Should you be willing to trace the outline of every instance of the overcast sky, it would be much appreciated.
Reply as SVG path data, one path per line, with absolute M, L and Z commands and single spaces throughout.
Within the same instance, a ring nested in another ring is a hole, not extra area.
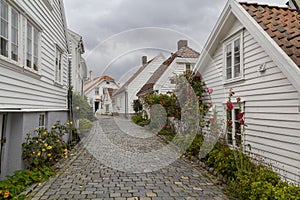
M 225 0 L 83 0 L 64 0 L 67 20 L 68 28 L 83 36 L 85 51 L 84 58 L 86 59 L 88 70 L 93 70 L 95 76 L 106 75 L 110 75 L 118 82 L 123 82 L 141 65 L 141 56 L 147 55 L 149 60 L 161 52 L 168 58 L 171 52 L 175 52 L 177 47 L 177 41 L 180 39 L 188 39 L 190 47 L 200 52 L 223 9 L 227 1 Z M 257 3 L 262 3 L 272 5 L 279 5 L 284 6 L 287 0 L 257 0 Z M 252 0 L 250 2 L 256 2 Z

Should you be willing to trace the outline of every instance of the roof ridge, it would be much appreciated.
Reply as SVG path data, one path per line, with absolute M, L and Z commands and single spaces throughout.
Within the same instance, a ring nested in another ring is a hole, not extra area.
M 285 9 L 293 11 L 297 11 L 297 9 L 291 8 L 290 8 L 287 6 L 283 7 L 285 6 L 280 6 L 265 4 L 256 3 L 252 2 L 239 2 L 239 4 L 246 4 L 250 5 L 263 6 L 271 8 L 274 8 Z

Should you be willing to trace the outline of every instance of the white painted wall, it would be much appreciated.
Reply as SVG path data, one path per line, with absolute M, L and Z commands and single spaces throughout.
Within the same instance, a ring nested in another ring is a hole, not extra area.
M 95 110 L 95 101 L 96 103 L 97 99 L 102 99 L 103 101 L 105 94 L 104 96 L 103 89 L 106 88 L 118 89 L 120 87 L 113 81 L 108 81 L 109 83 L 108 85 L 106 80 L 102 80 L 87 92 L 85 94 L 87 97 L 91 107 L 93 107 L 94 112 L 97 112 L 97 110 Z M 101 102 L 99 102 L 99 111 L 102 115 L 103 114 L 105 113 L 105 109 L 104 102 L 102 102 L 102 110 L 101 107 Z M 99 87 L 99 95 L 95 95 L 95 88 L 98 87 Z M 110 106 L 112 109 L 112 103 L 110 100 Z
M 23 27 L 27 20 L 33 20 L 41 29 L 39 54 L 40 54 L 39 70 L 37 73 L 29 70 L 25 67 L 23 67 L 25 62 L 25 52 L 23 48 L 26 40 L 23 29 L 20 34 L 19 38 L 20 54 L 20 58 L 18 62 L 13 62 L 0 55 L 0 110 L 9 108 L 14 109 L 67 109 L 67 101 L 66 97 L 67 91 L 67 74 L 68 70 L 67 59 L 67 49 L 65 23 L 61 18 L 64 14 L 61 8 L 62 1 L 58 0 L 53 0 L 53 11 L 49 10 L 42 1 L 29 1 L 15 0 L 16 7 L 24 10 L 27 14 L 26 16 L 22 14 L 20 15 L 19 26 L 20 30 Z M 55 83 L 55 59 L 56 45 L 63 51 L 62 66 L 62 83 Z M 13 1 L 7 1 L 11 3 Z
M 128 99 L 127 97 L 128 103 L 128 113 L 131 114 L 135 113 L 133 109 L 133 101 L 139 98 L 136 95 L 137 93 L 143 86 L 160 65 L 164 62 L 165 58 L 162 54 L 159 54 L 159 55 L 155 57 L 135 79 L 127 86 L 127 91 Z M 123 91 L 123 92 L 119 94 L 114 96 L 115 97 L 116 107 L 116 112 L 124 114 L 125 112 L 125 91 Z
M 299 112 L 300 100 L 299 91 L 297 91 L 278 67 L 265 52 L 263 49 L 250 34 L 247 30 L 244 30 L 243 36 L 244 56 L 244 80 L 229 84 L 224 84 L 223 79 L 223 45 L 221 42 L 212 56 L 212 61 L 207 65 L 201 73 L 207 86 L 214 89 L 212 96 L 214 105 L 216 105 L 220 117 L 225 118 L 224 104 L 228 96 L 228 92 L 231 87 L 236 94 L 234 96 L 240 96 L 245 102 L 245 121 L 247 125 L 245 133 L 245 143 L 251 145 L 252 149 L 250 152 L 253 156 L 262 159 L 267 163 L 273 164 L 275 170 L 281 174 L 284 179 L 300 183 L 300 133 L 300 110 Z M 241 24 L 236 20 L 228 34 L 233 33 L 240 29 Z M 266 71 L 262 73 L 258 72 L 258 68 L 261 63 L 266 63 Z
M 175 88 L 176 84 L 171 84 L 171 80 L 170 79 L 182 74 L 186 71 L 186 65 L 188 62 L 191 66 L 191 71 L 192 71 L 194 66 L 197 61 L 197 58 L 179 58 L 177 57 L 170 65 L 166 70 L 161 76 L 154 86 L 153 90 L 158 90 L 158 93 L 166 94 L 168 92 L 172 92 Z

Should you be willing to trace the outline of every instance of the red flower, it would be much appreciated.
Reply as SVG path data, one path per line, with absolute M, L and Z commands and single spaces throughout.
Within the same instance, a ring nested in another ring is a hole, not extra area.
M 209 94 L 213 93 L 213 89 L 211 88 L 206 88 L 206 92 Z
M 237 115 L 238 119 L 242 119 L 244 115 L 244 112 L 243 112 L 241 113 L 240 113 Z
M 197 96 L 197 99 L 200 100 L 201 98 L 201 96 Z
M 215 121 L 216 123 L 216 119 L 214 118 L 210 118 L 210 122 L 214 123 Z
M 226 109 L 232 110 L 233 109 L 233 105 L 232 102 L 226 102 Z
M 162 105 L 166 104 L 165 103 L 164 99 L 162 99 L 161 102 Z
M 210 102 L 206 105 L 210 108 L 212 107 L 212 103 Z
M 167 129 L 166 128 L 165 124 L 164 126 L 162 126 L 163 129 Z
M 195 81 L 200 81 L 201 79 L 201 77 L 199 76 L 195 76 L 194 80 L 195 78 Z
M 241 119 L 240 122 L 241 125 L 244 125 L 245 123 L 243 119 Z
M 241 100 L 240 96 L 239 98 L 238 96 L 236 99 L 237 102 L 240 102 Z
M 232 121 L 230 119 L 227 123 L 227 126 L 230 127 L 232 126 Z

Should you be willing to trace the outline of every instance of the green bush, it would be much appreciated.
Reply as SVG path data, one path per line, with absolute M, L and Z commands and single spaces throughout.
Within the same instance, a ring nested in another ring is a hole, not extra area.
M 25 199 L 25 195 L 17 195 L 19 194 L 23 191 L 29 186 L 34 183 L 41 182 L 48 180 L 50 177 L 54 175 L 54 171 L 49 167 L 43 166 L 45 167 L 39 167 L 20 171 L 16 171 L 13 176 L 7 176 L 7 179 L 5 180 L 0 181 L 0 200 L 3 199 Z
M 84 129 L 82 130 L 91 129 L 93 125 L 93 123 L 91 121 L 85 118 L 81 118 L 79 121 L 79 129 Z
M 37 128 L 33 134 L 28 133 L 26 140 L 22 145 L 23 149 L 22 156 L 24 160 L 29 167 L 37 167 L 46 165 L 50 166 L 57 162 L 59 159 L 67 157 L 68 149 L 67 143 L 63 141 L 63 135 L 66 133 L 71 131 L 71 123 L 67 121 L 66 125 L 62 125 L 58 121 L 57 124 L 53 125 L 51 131 L 47 131 L 46 129 L 42 128 Z
M 219 173 L 223 175 L 226 179 L 228 183 L 228 189 L 230 194 L 232 198 L 241 199 L 259 200 L 263 199 L 270 200 L 287 200 L 285 199 L 294 200 L 299 199 L 300 195 L 300 188 L 293 185 L 281 181 L 279 176 L 269 167 L 254 164 L 249 158 L 241 152 L 237 150 L 231 150 L 228 146 L 224 144 L 218 143 L 215 147 L 210 153 L 206 162 L 208 166 L 213 168 Z
M 94 114 L 93 112 L 93 108 L 88 104 L 88 100 L 87 97 L 82 95 L 73 93 L 72 98 L 72 108 L 74 119 L 77 119 L 86 118 L 91 121 L 93 121 L 96 119 Z
M 149 124 L 150 122 L 150 120 L 146 119 L 145 120 L 141 114 L 137 114 L 135 115 L 131 118 L 134 123 L 140 126 L 145 126 Z

